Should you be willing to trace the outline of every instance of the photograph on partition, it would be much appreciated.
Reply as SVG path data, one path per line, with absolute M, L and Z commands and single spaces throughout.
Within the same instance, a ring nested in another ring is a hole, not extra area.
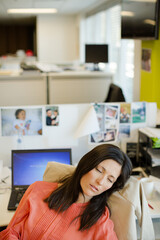
M 117 120 L 106 120 L 105 123 L 105 129 L 117 129 L 118 125 Z
M 47 106 L 46 109 L 46 125 L 49 126 L 59 126 L 59 107 L 57 106 Z
M 127 124 L 127 125 L 120 124 L 119 129 L 119 139 L 125 138 L 129 138 L 130 136 L 130 125 Z
M 104 133 L 102 132 L 96 132 L 98 133 L 94 133 L 90 135 L 90 142 L 93 143 L 99 143 L 104 141 Z
M 135 102 L 133 103 L 132 104 L 132 123 L 141 123 L 146 121 L 146 103 L 144 102 Z
M 129 103 L 121 103 L 120 106 L 120 123 L 130 123 L 131 121 L 131 104 Z
M 17 136 L 36 135 L 42 135 L 42 108 L 24 108 L 20 107 L 18 108 L 1 108 L 1 122 L 2 136 L 14 136 L 19 135 Z
M 118 106 L 115 106 L 107 105 L 105 111 L 106 116 L 105 114 L 106 119 L 117 119 L 118 117 Z
M 116 137 L 116 130 L 114 129 L 106 129 L 106 132 L 104 134 L 104 142 L 114 141 Z
M 96 112 L 98 120 L 99 126 L 101 131 L 104 131 L 105 130 L 104 121 L 105 123 L 104 113 L 105 109 L 105 105 L 103 104 L 94 104 L 94 108 Z

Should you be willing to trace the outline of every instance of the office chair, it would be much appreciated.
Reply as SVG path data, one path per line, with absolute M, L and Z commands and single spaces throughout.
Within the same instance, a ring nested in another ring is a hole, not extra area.
M 111 82 L 109 89 L 108 94 L 104 102 L 125 102 L 125 99 L 122 89 L 118 86 L 112 83 Z

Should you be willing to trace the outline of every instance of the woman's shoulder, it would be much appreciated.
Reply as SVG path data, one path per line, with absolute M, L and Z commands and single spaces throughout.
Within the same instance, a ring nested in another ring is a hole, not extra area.
M 108 207 L 105 207 L 105 211 L 103 215 L 102 216 L 101 220 L 103 221 L 107 221 L 105 220 L 109 219 L 110 215 Z
M 99 219 L 97 223 L 98 226 L 104 224 L 104 226 L 107 222 L 107 225 L 109 220 L 110 222 L 110 215 L 108 207 L 105 207 L 105 210 L 101 217 Z
M 57 188 L 58 187 L 58 183 L 57 182 L 53 182 L 41 181 L 37 181 L 32 184 L 32 185 L 34 189 L 40 189 L 38 188 L 43 189 L 45 188 L 46 189 L 52 189 L 53 190 Z
M 45 194 L 44 195 L 53 191 L 58 187 L 58 183 L 49 182 L 43 181 L 37 181 L 35 182 L 29 186 L 30 191 L 32 191 L 32 193 L 36 192 L 37 194 L 37 192 L 41 193 L 41 195 Z
M 114 230 L 114 225 L 111 219 L 110 218 L 109 210 L 106 206 L 104 214 L 101 217 L 98 221 L 95 229 L 96 234 L 101 235 L 101 239 L 110 240 L 118 240 L 118 239 Z

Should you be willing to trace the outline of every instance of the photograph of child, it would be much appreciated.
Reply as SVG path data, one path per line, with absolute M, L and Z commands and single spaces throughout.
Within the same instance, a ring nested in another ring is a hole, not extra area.
M 14 108 L 2 108 L 1 111 L 1 116 L 2 132 L 2 136 L 12 136 L 19 135 L 23 136 L 30 135 L 42 135 L 42 109 L 40 108 L 21 108 L 21 107 L 16 109 Z
M 127 103 L 122 103 L 120 106 L 120 123 L 130 123 L 131 121 L 131 104 Z
M 29 130 L 30 125 L 31 121 L 32 120 L 27 120 L 26 122 L 26 111 L 23 109 L 17 109 L 15 113 L 15 115 L 16 119 L 14 120 L 13 127 L 15 131 L 15 133 L 17 133 L 19 135 L 27 135 L 27 133 Z
M 46 125 L 49 126 L 58 126 L 59 124 L 59 110 L 58 106 L 47 107 L 46 109 Z

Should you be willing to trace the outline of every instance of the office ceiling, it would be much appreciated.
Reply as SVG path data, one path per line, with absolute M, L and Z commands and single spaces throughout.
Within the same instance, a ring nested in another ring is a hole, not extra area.
M 11 19 L 9 20 L 18 19 L 24 17 L 24 15 L 12 15 L 7 14 L 7 9 L 12 8 L 55 8 L 59 11 L 55 14 L 77 14 L 83 12 L 87 9 L 91 9 L 109 0 L 0 0 L 0 20 L 4 20 Z M 25 15 L 25 17 L 29 18 L 32 16 L 26 15 Z

